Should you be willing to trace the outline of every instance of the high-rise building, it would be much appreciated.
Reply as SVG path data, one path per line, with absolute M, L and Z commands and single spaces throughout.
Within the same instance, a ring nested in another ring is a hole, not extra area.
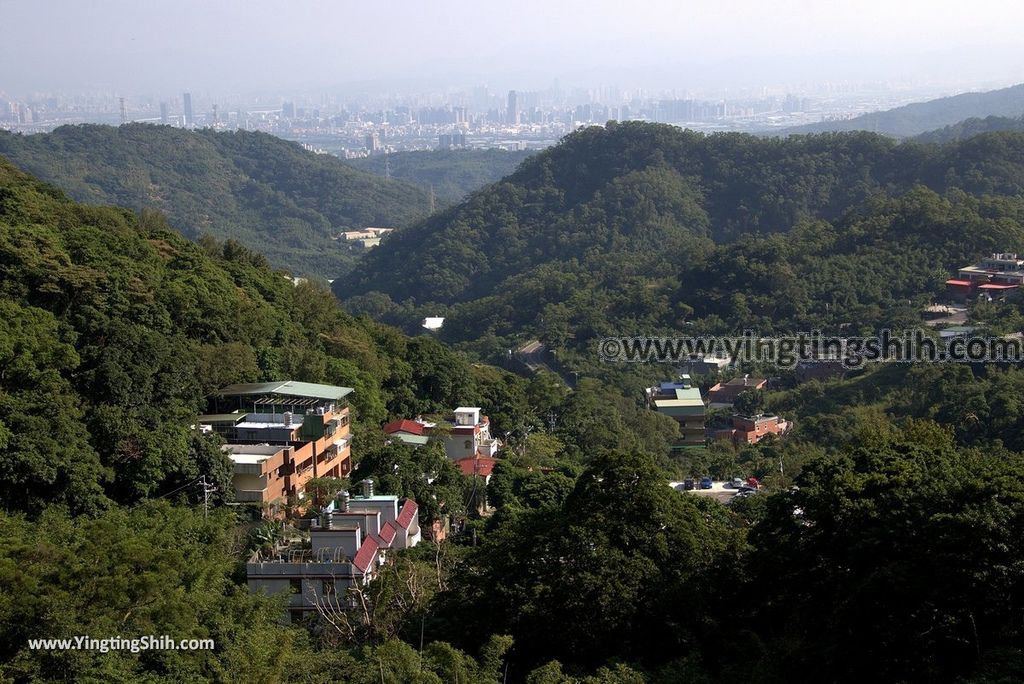
M 162 101 L 160 104 L 160 113 L 161 123 L 165 125 L 169 123 L 169 107 L 167 101 Z
M 183 95 L 183 108 L 185 124 L 186 126 L 190 126 L 194 123 L 192 102 L 192 98 L 190 92 L 185 92 Z
M 288 119 L 292 119 L 296 118 L 296 110 L 294 102 L 285 101 L 282 106 L 282 116 Z
M 506 113 L 506 120 L 508 124 L 517 125 L 519 121 L 519 115 L 517 101 L 517 94 L 515 90 L 510 90 L 508 94 L 508 101 Z
M 371 132 L 366 135 L 365 142 L 365 147 L 371 155 L 381 153 L 382 148 L 379 136 L 376 132 Z

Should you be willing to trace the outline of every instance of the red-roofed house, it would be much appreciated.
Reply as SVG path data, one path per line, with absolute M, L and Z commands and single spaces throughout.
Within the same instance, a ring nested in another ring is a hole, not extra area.
M 419 543 L 421 536 L 421 532 L 418 517 L 418 506 L 415 501 L 407 498 L 396 521 L 397 529 L 396 545 L 400 548 L 412 547 Z
M 332 605 L 343 605 L 349 589 L 370 582 L 386 562 L 389 551 L 413 547 L 421 540 L 417 503 L 408 499 L 401 503 L 397 496 L 374 495 L 372 480 L 366 480 L 362 496 L 350 497 L 345 491 L 327 506 L 318 520 L 312 521 L 308 546 L 298 545 L 276 548 L 267 553 L 257 551 L 246 565 L 249 590 L 270 593 L 290 592 L 289 616 L 296 619 L 309 612 L 315 611 L 326 602 Z
M 946 281 L 947 294 L 955 300 L 962 301 L 974 295 L 986 295 L 991 298 L 1004 298 L 1009 294 L 1014 292 L 1024 284 L 1024 260 L 1020 259 L 1016 253 L 996 253 L 974 264 L 960 268 L 956 277 Z
M 711 387 L 708 392 L 709 408 L 721 408 L 730 407 L 739 395 L 746 391 L 766 389 L 767 380 L 763 378 L 752 378 L 745 376 L 741 378 L 735 378 L 724 383 L 718 383 Z
M 491 436 L 489 418 L 481 414 L 481 409 L 476 407 L 459 407 L 453 412 L 450 422 L 445 424 L 443 430 L 435 430 L 436 425 L 419 419 L 413 420 L 404 419 L 394 421 L 384 426 L 383 430 L 387 435 L 412 446 L 424 446 L 432 436 L 442 441 L 448 458 L 454 461 L 477 456 L 484 457 L 494 457 L 501 445 L 499 441 Z
M 425 434 L 425 428 L 424 424 L 413 420 L 403 419 L 392 421 L 383 427 L 383 431 L 387 434 L 403 433 L 412 435 L 421 436 Z
M 479 476 L 484 478 L 485 482 L 489 482 L 493 470 L 498 459 L 491 457 L 471 457 L 458 460 L 456 464 L 465 476 Z
M 377 559 L 377 553 L 379 549 L 379 545 L 375 538 L 371 536 L 366 538 L 351 563 L 365 576 L 372 573 L 371 569 L 374 563 Z
M 380 538 L 385 543 L 381 544 L 386 548 L 389 548 L 393 543 L 397 534 L 397 528 L 394 522 L 388 521 L 381 527 Z

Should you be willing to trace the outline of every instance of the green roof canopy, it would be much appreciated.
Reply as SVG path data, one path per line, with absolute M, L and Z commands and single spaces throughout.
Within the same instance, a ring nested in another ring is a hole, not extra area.
M 237 384 L 223 388 L 217 393 L 223 396 L 242 396 L 270 394 L 290 397 L 319 399 L 326 400 L 338 400 L 353 392 L 352 388 L 312 383 L 289 381 Z
M 200 415 L 197 420 L 201 424 L 224 423 L 238 423 L 241 419 L 245 418 L 247 414 L 238 412 L 234 413 L 218 414 L 208 414 Z

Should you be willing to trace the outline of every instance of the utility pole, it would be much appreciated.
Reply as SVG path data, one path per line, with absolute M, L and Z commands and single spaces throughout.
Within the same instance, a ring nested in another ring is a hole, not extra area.
M 204 520 L 208 519 L 209 495 L 217 491 L 217 488 L 213 484 L 206 481 L 206 476 L 202 475 L 199 480 L 199 484 L 203 489 L 203 493 L 204 499 L 203 503 L 204 513 Z

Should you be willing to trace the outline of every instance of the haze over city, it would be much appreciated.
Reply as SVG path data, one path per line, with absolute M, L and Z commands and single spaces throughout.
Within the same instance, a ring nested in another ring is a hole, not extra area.
M 386 3 L 229 1 L 212 3 L 190 0 L 162 4 L 117 0 L 93 3 L 64 1 L 33 3 L 0 1 L 0 91 L 9 95 L 45 91 L 118 91 L 124 94 L 155 94 L 189 89 L 225 93 L 354 89 L 356 83 L 369 90 L 437 89 L 486 83 L 496 88 L 545 88 L 557 77 L 566 85 L 718 90 L 818 81 L 905 81 L 961 88 L 1024 80 L 1024 44 L 1018 38 L 1024 15 L 1023 4 L 1004 0 L 970 3 L 941 0 L 826 2 L 803 0 L 765 3 L 737 0 L 703 2 L 660 0 L 629 3 L 539 1 L 475 4 L 451 1 Z

